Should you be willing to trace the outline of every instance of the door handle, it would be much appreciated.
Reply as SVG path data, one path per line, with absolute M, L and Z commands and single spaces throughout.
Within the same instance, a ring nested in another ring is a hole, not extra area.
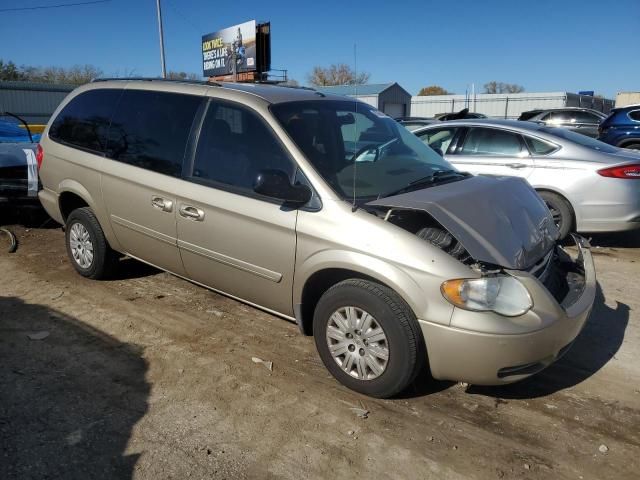
M 516 169 L 526 168 L 527 166 L 526 164 L 520 163 L 511 163 L 505 165 L 509 167 L 509 168 Z
M 151 205 L 156 208 L 165 212 L 171 212 L 173 209 L 173 202 L 165 199 L 159 196 L 152 196 L 151 201 Z
M 196 221 L 203 221 L 205 216 L 204 211 L 200 209 L 193 206 L 187 205 L 182 205 L 179 210 L 179 212 L 182 217 Z

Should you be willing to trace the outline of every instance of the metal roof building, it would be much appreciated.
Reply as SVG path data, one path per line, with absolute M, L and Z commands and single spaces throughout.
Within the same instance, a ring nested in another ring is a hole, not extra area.
M 14 82 L 2 81 L 0 84 L 0 112 L 5 111 L 15 114 L 25 119 L 28 123 L 35 124 L 43 124 L 47 122 L 52 114 L 65 97 L 76 87 L 71 85 L 60 85 L 44 83 L 20 82 Z
M 590 108 L 608 113 L 614 105 L 614 100 L 586 95 L 581 95 L 568 92 L 528 92 L 524 93 L 461 95 L 415 96 L 411 98 L 411 115 L 419 117 L 430 117 L 442 113 L 456 112 L 468 107 L 471 112 L 481 113 L 493 118 L 501 118 L 514 119 L 519 117 L 522 112 L 535 109 L 574 107 Z
M 315 87 L 317 91 L 329 94 L 341 95 L 353 97 L 368 104 L 373 106 L 379 110 L 392 117 L 409 116 L 411 105 L 411 95 L 397 83 L 393 82 L 394 83 L 355 85 L 325 86 Z

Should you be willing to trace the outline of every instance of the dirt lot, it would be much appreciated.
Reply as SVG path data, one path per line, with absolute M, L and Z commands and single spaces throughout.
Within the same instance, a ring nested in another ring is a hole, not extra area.
M 373 400 L 348 391 L 331 378 L 320 362 L 311 339 L 300 336 L 295 325 L 129 260 L 123 261 L 120 278 L 105 283 L 86 280 L 75 274 L 65 256 L 61 229 L 16 229 L 21 243 L 16 254 L 0 253 L 0 478 L 134 478 L 138 479 L 193 478 L 345 478 L 355 476 L 406 479 L 511 478 L 640 479 L 640 236 L 595 240 L 606 247 L 595 249 L 600 287 L 594 314 L 572 349 L 560 362 L 528 381 L 502 388 L 480 388 L 420 379 L 401 399 Z M 251 360 L 253 356 L 273 362 L 273 372 Z M 353 406 L 369 410 L 368 418 L 358 418 Z M 42 340 L 31 340 L 28 335 L 45 331 L 50 334 Z

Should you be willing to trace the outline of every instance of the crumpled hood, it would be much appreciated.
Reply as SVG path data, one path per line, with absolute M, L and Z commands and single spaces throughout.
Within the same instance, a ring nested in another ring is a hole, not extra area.
M 454 236 L 475 260 L 498 265 L 510 269 L 522 270 L 530 267 L 538 261 L 552 248 L 559 236 L 559 232 L 544 202 L 524 179 L 507 177 L 474 176 L 458 181 L 385 198 L 370 202 L 366 205 L 422 210 L 428 213 Z

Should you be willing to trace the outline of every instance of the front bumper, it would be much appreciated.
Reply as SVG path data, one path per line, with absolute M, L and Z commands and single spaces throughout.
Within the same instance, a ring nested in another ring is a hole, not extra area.
M 592 309 L 596 293 L 596 279 L 594 263 L 587 242 L 580 237 L 574 236 L 579 255 L 575 261 L 583 272 L 584 281 L 579 290 L 573 289 L 560 304 L 544 286 L 532 275 L 520 272 L 509 272 L 520 279 L 530 292 L 534 303 L 533 309 L 520 317 L 510 319 L 490 312 L 473 312 L 455 308 L 449 326 L 419 320 L 425 338 L 432 375 L 435 379 L 462 381 L 478 385 L 496 385 L 510 383 L 523 379 L 547 367 L 564 354 L 582 329 Z M 496 327 L 501 325 L 507 333 L 495 333 Z M 469 329 L 474 323 L 480 327 L 473 330 Z M 481 324 L 488 331 L 481 331 Z

